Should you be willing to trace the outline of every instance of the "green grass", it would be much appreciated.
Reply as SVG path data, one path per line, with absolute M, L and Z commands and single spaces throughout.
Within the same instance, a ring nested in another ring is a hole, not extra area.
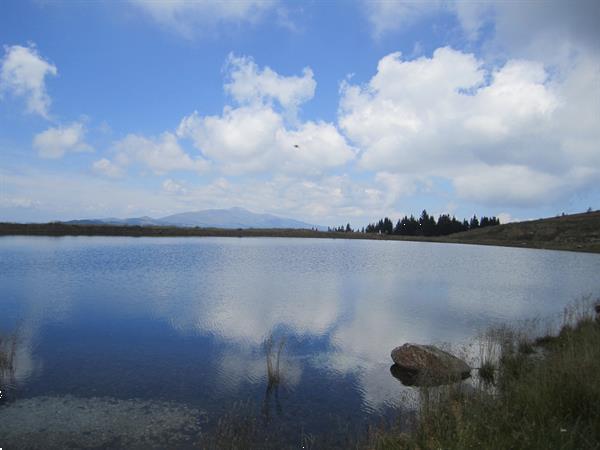
M 600 325 L 591 313 L 591 307 L 586 314 L 576 304 L 567 311 L 562 329 L 558 336 L 535 341 L 537 346 L 544 345 L 538 350 L 542 356 L 534 355 L 534 345 L 528 342 L 524 352 L 522 342 L 516 340 L 509 346 L 503 344 L 496 374 L 496 382 L 493 387 L 482 384 L 474 390 L 467 390 L 459 386 L 448 386 L 441 398 L 432 399 L 427 395 L 421 394 L 420 419 L 413 433 L 408 435 L 391 432 L 379 433 L 368 443 L 367 448 L 432 449 L 600 449 Z

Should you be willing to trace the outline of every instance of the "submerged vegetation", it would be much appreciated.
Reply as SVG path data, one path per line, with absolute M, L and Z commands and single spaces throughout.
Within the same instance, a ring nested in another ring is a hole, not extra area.
M 600 347 L 600 319 L 594 317 L 591 302 L 579 302 L 566 309 L 564 322 L 558 335 L 525 342 L 518 333 L 505 328 L 502 333 L 489 334 L 500 341 L 491 342 L 493 350 L 485 355 L 479 373 L 482 383 L 470 389 L 460 385 L 448 386 L 439 396 L 429 396 L 426 388 L 422 388 L 419 421 L 412 433 L 400 433 L 390 430 L 373 433 L 366 448 L 431 449 L 507 448 L 534 449 L 542 448 L 587 449 L 600 448 Z M 495 349 L 499 349 L 498 359 L 494 357 Z
M 1 397 L 5 397 L 7 388 L 11 387 L 14 382 L 15 359 L 17 344 L 17 333 L 15 332 L 10 334 L 4 334 L 0 333 L 0 389 L 2 393 Z

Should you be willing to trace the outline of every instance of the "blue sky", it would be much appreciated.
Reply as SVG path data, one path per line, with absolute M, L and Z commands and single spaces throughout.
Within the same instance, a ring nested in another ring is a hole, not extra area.
M 600 8 L 594 1 L 496 2 L 398 2 L 166 1 L 82 2 L 4 1 L 0 9 L 0 221 L 37 221 L 97 217 L 160 216 L 183 211 L 239 206 L 326 225 L 350 222 L 359 226 L 388 214 L 393 220 L 405 214 L 452 212 L 458 216 L 499 215 L 503 221 L 542 217 L 600 207 L 600 34 L 597 29 Z

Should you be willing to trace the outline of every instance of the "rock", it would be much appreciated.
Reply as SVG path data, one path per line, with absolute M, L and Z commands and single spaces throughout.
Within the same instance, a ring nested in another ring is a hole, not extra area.
M 470 376 L 471 368 L 462 360 L 434 346 L 414 344 L 407 343 L 392 350 L 391 355 L 392 359 L 399 369 L 408 376 L 409 373 L 412 380 L 411 385 L 428 385 L 443 384 L 449 382 L 461 380 Z
M 390 373 L 404 385 L 407 386 L 427 386 L 436 385 L 435 380 L 425 379 L 420 378 L 417 372 L 408 370 L 397 365 L 398 364 L 394 364 L 390 366 Z

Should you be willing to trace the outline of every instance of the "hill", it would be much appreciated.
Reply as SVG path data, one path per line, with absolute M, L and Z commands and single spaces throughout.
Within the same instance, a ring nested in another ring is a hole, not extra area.
M 454 234 L 445 237 L 439 241 L 473 244 L 524 247 L 563 250 L 585 251 L 600 253 L 600 211 L 578 214 L 514 223 L 468 231 Z

